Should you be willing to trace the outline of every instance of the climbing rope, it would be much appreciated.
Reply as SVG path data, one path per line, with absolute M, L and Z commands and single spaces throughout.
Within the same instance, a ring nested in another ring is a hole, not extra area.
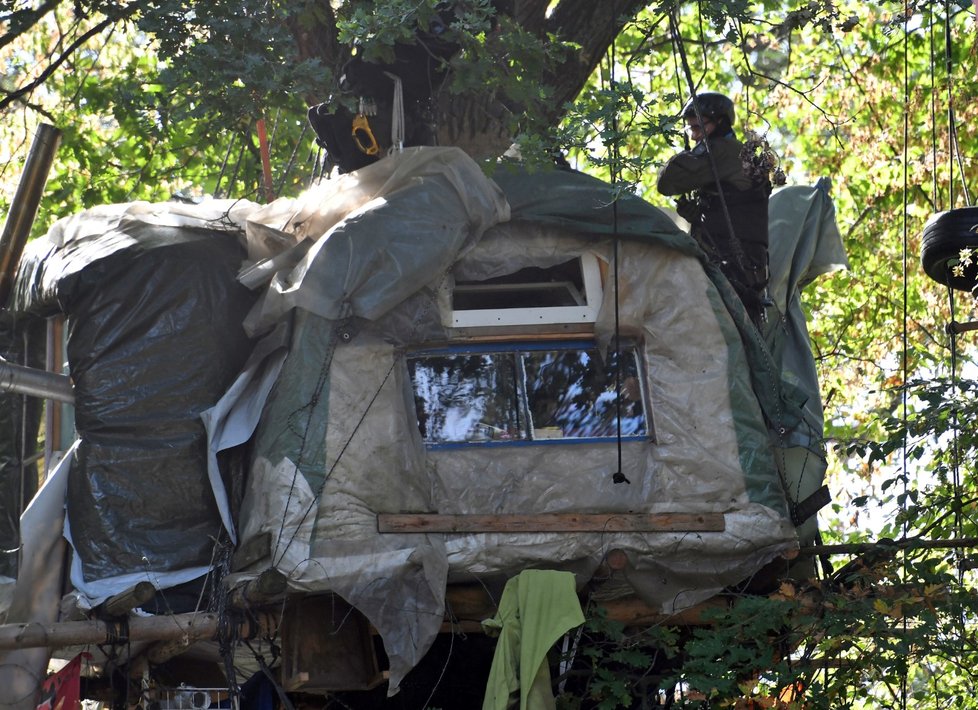
M 616 40 L 612 39 L 609 49 L 609 82 L 615 106 L 612 116 L 612 141 L 610 147 L 610 176 L 613 189 L 612 199 L 613 243 L 614 318 L 615 375 L 616 441 L 617 465 L 612 477 L 614 484 L 631 483 L 622 470 L 623 452 L 622 429 L 622 377 L 620 310 L 620 241 L 618 208 L 621 167 L 618 100 L 615 77 L 616 63 Z M 613 3 L 613 11 L 609 17 L 612 37 L 615 37 L 614 22 L 617 15 L 617 4 Z
M 908 235 L 909 179 L 908 163 L 909 145 L 909 33 L 909 24 L 910 12 L 907 0 L 904 4 L 903 65 L 903 79 L 904 99 L 903 122 L 902 197 L 903 201 L 902 220 L 902 304 L 901 361 L 902 382 L 901 391 L 901 464 L 903 495 L 901 500 L 902 524 L 902 537 L 906 539 L 909 528 L 906 512 L 909 490 L 909 478 L 907 469 L 908 457 L 908 381 L 909 367 L 908 348 L 909 344 L 908 331 L 909 310 L 908 285 L 909 240 Z M 900 659 L 900 703 L 903 710 L 907 709 L 908 671 L 906 656 Z M 907 572 L 907 553 L 905 549 L 901 557 L 905 577 Z M 902 620 L 902 629 L 905 637 L 908 630 L 908 622 L 905 616 Z

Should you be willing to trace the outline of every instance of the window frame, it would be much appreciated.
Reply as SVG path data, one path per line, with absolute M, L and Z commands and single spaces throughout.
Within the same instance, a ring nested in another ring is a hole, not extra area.
M 417 416 L 415 381 L 408 360 L 443 356 L 493 354 L 518 356 L 524 353 L 558 351 L 580 352 L 599 350 L 596 340 L 577 337 L 572 339 L 530 340 L 525 339 L 504 341 L 458 343 L 413 349 L 405 352 L 405 365 L 411 400 L 408 404 L 408 411 L 416 417 L 414 423 L 426 449 L 432 451 L 460 449 L 591 444 L 617 444 L 619 435 L 543 438 L 533 438 L 534 428 L 529 426 L 531 401 L 527 390 L 524 357 L 515 357 L 514 362 L 519 374 L 516 390 L 517 406 L 521 417 L 526 417 L 523 429 L 530 437 L 525 439 L 477 440 L 442 442 L 427 441 L 421 431 Z M 621 434 L 621 442 L 655 442 L 655 436 L 644 349 L 639 341 L 630 338 L 621 342 L 622 357 L 634 357 L 645 432 L 640 434 Z

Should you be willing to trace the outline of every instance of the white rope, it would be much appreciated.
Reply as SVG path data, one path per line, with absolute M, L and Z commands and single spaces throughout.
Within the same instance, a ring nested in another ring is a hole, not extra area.
M 389 150 L 389 154 L 393 154 L 401 152 L 404 146 L 404 112 L 402 82 L 399 76 L 388 72 L 383 73 L 394 82 L 391 130 L 391 146 Z

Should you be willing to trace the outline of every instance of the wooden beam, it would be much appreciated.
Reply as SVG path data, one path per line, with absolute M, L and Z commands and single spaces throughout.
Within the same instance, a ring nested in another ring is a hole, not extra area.
M 583 514 L 573 513 L 541 514 L 532 515 L 506 514 L 493 515 L 410 514 L 381 513 L 377 515 L 379 533 L 469 533 L 488 532 L 511 533 L 596 532 L 723 532 L 725 528 L 724 514 L 720 513 L 669 513 L 647 514 L 619 513 Z

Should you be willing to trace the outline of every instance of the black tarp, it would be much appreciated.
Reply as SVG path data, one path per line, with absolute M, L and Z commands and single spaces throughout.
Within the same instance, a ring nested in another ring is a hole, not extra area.
M 67 316 L 67 349 L 70 372 L 75 388 L 75 422 L 79 440 L 69 477 L 67 516 L 85 582 L 138 573 L 157 574 L 211 565 L 213 545 L 224 527 L 207 475 L 205 432 L 199 415 L 221 396 L 249 354 L 251 344 L 240 325 L 254 296 L 234 279 L 245 253 L 236 236 L 223 231 L 158 225 L 130 218 L 108 223 L 106 233 L 56 240 L 26 253 L 14 299 L 22 309 L 37 311 L 59 310 Z

